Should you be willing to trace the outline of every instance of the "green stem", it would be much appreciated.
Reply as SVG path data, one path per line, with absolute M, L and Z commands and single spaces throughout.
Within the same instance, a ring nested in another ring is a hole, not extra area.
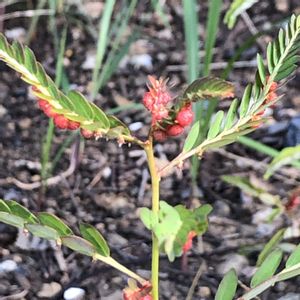
M 159 187 L 160 177 L 157 170 L 155 163 L 154 153 L 153 148 L 153 141 L 151 136 L 149 142 L 145 145 L 145 149 L 147 156 L 151 179 L 152 187 L 152 211 L 157 214 L 159 211 Z M 159 300 L 159 247 L 158 240 L 152 232 L 152 267 L 151 272 L 152 294 L 152 300 Z
M 98 260 L 102 261 L 107 264 L 115 268 L 132 278 L 139 282 L 140 284 L 144 284 L 146 281 L 146 280 L 135 273 L 127 268 L 111 257 L 106 257 L 99 254 L 95 254 L 93 258 L 96 260 Z

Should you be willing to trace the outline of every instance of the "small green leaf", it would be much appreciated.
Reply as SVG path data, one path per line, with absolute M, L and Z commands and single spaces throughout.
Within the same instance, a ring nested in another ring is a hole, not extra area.
M 276 233 L 271 239 L 265 246 L 259 255 L 257 261 L 256 265 L 259 266 L 261 265 L 266 258 L 274 249 L 281 241 L 283 238 L 286 228 L 283 228 L 276 232 Z
M 249 105 L 251 97 L 252 90 L 252 86 L 250 83 L 246 88 L 243 95 L 240 107 L 240 118 L 243 118 L 247 113 L 249 109 Z
M 24 49 L 25 61 L 25 66 L 29 69 L 31 73 L 36 74 L 37 72 L 37 64 L 35 56 L 31 49 L 26 46 Z
M 107 129 L 110 127 L 110 123 L 107 117 L 107 116 L 98 106 L 91 102 L 88 103 L 90 104 L 92 111 L 93 109 L 94 116 L 94 120 L 102 123 L 102 128 Z
M 80 225 L 80 231 L 84 239 L 88 240 L 88 241 L 94 245 L 100 255 L 105 256 L 105 257 L 110 256 L 110 250 L 104 238 L 99 232 L 96 228 L 88 224 L 82 223 Z
M 33 223 L 38 223 L 38 220 L 36 216 L 32 214 L 29 210 L 15 201 L 11 200 L 7 200 L 9 201 L 6 201 L 7 206 L 9 206 L 11 213 L 24 219 L 26 221 L 24 222 Z
M 230 129 L 232 127 L 237 114 L 238 103 L 238 99 L 234 99 L 230 106 L 230 107 L 227 114 L 224 126 L 224 130 Z
M 84 239 L 80 237 L 73 235 L 71 236 L 63 237 L 61 238 L 62 244 L 71 249 L 75 251 L 88 256 L 92 256 L 96 253 L 96 249 L 95 248 L 91 243 Z
M 260 54 L 257 54 L 257 63 L 258 71 L 260 78 L 260 79 L 264 86 L 266 82 L 266 76 L 264 63 L 262 58 Z
M 222 138 L 222 139 L 215 141 L 213 139 L 211 143 L 207 143 L 204 147 L 203 145 L 203 150 L 213 149 L 220 148 L 224 146 L 228 145 L 234 142 L 235 142 L 236 139 L 234 137 L 233 139 L 229 138 Z
M 297 264 L 300 263 L 300 243 L 291 254 L 288 259 L 286 263 L 285 267 L 288 268 L 292 267 Z
M 232 300 L 234 297 L 236 292 L 238 280 L 236 273 L 234 269 L 232 269 L 226 273 L 220 284 L 216 293 L 215 300 Z
M 213 120 L 212 124 L 210 125 L 210 129 L 209 129 L 207 137 L 208 139 L 212 139 L 217 136 L 221 129 L 222 122 L 224 117 L 224 111 L 218 111 Z
M 270 42 L 267 47 L 267 60 L 268 70 L 270 74 L 272 73 L 274 69 L 273 54 L 273 48 L 272 50 L 273 45 L 272 42 Z
M 300 144 L 299 146 L 291 147 L 287 147 L 280 151 L 278 155 L 276 155 L 268 167 L 266 173 L 264 174 L 264 178 L 266 179 L 270 178 L 271 175 L 280 168 L 285 165 L 288 165 L 297 160 L 300 159 Z
M 279 70 L 278 74 L 276 75 L 274 80 L 277 81 L 279 81 L 287 77 L 293 73 L 297 68 L 298 66 L 294 64 L 294 65 L 289 66 L 285 69 L 283 69 Z
M 183 149 L 184 152 L 188 152 L 189 150 L 193 149 L 193 148 L 196 144 L 197 140 L 199 136 L 200 130 L 200 121 L 198 121 L 194 123 L 186 139 L 184 144 Z
M 228 28 L 231 29 L 233 28 L 236 22 L 237 17 L 240 15 L 256 3 L 259 0 L 233 0 L 231 4 L 229 9 L 228 9 L 224 18 L 224 23 L 227 24 Z
M 130 136 L 131 134 L 129 128 L 124 123 L 114 116 L 112 115 L 107 115 L 106 117 L 108 118 L 109 122 L 110 131 L 112 130 L 117 133 L 120 128 L 120 133 L 124 134 L 125 135 Z M 116 130 L 117 128 L 117 132 Z
M 5 202 L 4 200 L 0 199 L 0 211 L 4 212 L 11 213 L 11 211 L 9 207 Z
M 272 277 L 275 273 L 281 261 L 282 257 L 282 251 L 278 249 L 276 249 L 268 255 L 266 259 L 264 260 L 262 264 L 257 270 L 252 278 L 250 285 L 252 288 L 255 287 L 266 280 Z
M 21 64 L 24 64 L 25 61 L 24 50 L 21 44 L 20 43 L 15 41 L 14 43 L 13 41 L 12 47 L 14 51 L 16 60 Z
M 30 232 L 35 236 L 37 236 L 41 238 L 44 238 L 48 240 L 57 240 L 59 239 L 59 235 L 57 231 L 50 227 L 38 224 L 26 224 L 26 229 Z
M 95 114 L 92 108 L 91 107 L 90 103 L 86 100 L 82 94 L 76 91 L 71 91 L 68 93 L 68 97 L 72 102 L 76 113 L 83 116 L 88 120 L 93 120 L 95 115 Z
M 7 224 L 20 228 L 24 228 L 24 224 L 25 220 L 22 218 L 18 216 L 6 212 L 0 211 L 0 221 Z
M 47 74 L 46 74 L 44 69 L 42 65 L 38 62 L 37 65 L 37 73 L 36 75 L 38 79 L 44 87 L 48 87 L 49 82 L 48 84 Z
M 147 229 L 152 230 L 153 226 L 158 223 L 158 219 L 157 215 L 156 215 L 148 208 L 143 207 L 143 208 L 140 209 L 140 216 L 141 220 Z
M 52 228 L 57 231 L 60 236 L 65 236 L 72 235 L 73 233 L 71 229 L 61 220 L 56 216 L 46 212 L 42 212 L 38 214 L 38 218 L 42 224 Z

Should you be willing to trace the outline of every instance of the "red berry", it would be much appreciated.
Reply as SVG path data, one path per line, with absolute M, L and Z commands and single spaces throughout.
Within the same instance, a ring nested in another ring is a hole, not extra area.
M 53 111 L 53 109 L 49 104 L 49 107 L 48 107 L 43 110 L 46 116 L 48 116 L 50 118 L 54 118 L 58 116 L 59 114 Z
M 41 110 L 45 111 L 45 109 L 50 108 L 48 107 L 52 107 L 51 106 L 48 101 L 41 99 L 39 99 L 38 102 L 38 104 Z
M 153 136 L 156 141 L 162 142 L 166 140 L 167 136 L 166 132 L 162 130 L 156 130 L 153 132 Z
M 176 117 L 176 121 L 179 122 L 177 123 L 183 127 L 190 125 L 192 123 L 194 115 L 192 109 L 190 105 L 182 108 L 178 113 Z
M 93 137 L 94 137 L 94 132 L 90 130 L 86 129 L 83 129 L 83 127 L 80 131 L 82 136 L 87 139 L 89 139 Z
M 184 130 L 184 128 L 182 126 L 178 125 L 172 125 L 168 127 L 167 130 L 167 135 L 170 136 L 176 136 L 181 134 Z
M 80 127 L 80 123 L 78 122 L 69 120 L 68 127 L 69 130 L 75 130 L 79 128 Z
M 57 115 L 54 119 L 54 124 L 60 129 L 67 129 L 69 125 L 69 120 L 67 119 L 62 115 Z

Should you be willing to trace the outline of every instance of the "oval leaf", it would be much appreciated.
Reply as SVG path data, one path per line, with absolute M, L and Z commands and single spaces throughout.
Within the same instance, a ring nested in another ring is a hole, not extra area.
M 80 226 L 80 231 L 83 237 L 87 240 L 94 245 L 100 255 L 105 256 L 110 256 L 110 250 L 104 238 L 99 232 L 96 228 L 91 225 L 83 223 L 81 223 Z
M 7 200 L 9 201 L 6 201 L 7 206 L 9 206 L 11 213 L 24 219 L 24 221 L 28 222 L 29 223 L 38 223 L 38 220 L 36 216 L 32 214 L 29 210 L 15 201 L 11 200 Z
M 5 202 L 4 200 L 0 199 L 0 211 L 4 212 L 11 213 L 11 211 L 9 207 Z
M 250 285 L 252 288 L 258 285 L 264 281 L 272 277 L 275 273 L 281 261 L 282 257 L 282 251 L 278 249 L 277 249 L 270 253 L 269 255 L 264 261 L 262 264 L 257 270 L 252 278 Z
M 71 229 L 61 220 L 56 216 L 46 212 L 42 212 L 38 214 L 38 218 L 42 224 L 52 228 L 58 232 L 58 233 L 61 237 L 64 236 L 72 235 L 73 233 Z
M 285 268 L 289 268 L 299 263 L 300 263 L 300 243 L 291 254 L 288 259 L 285 266 L 287 267 Z
M 236 273 L 234 269 L 232 269 L 226 273 L 219 286 L 215 297 L 215 300 L 232 300 L 234 297 L 236 292 L 238 280 Z
M 286 228 L 283 228 L 278 231 L 265 246 L 259 255 L 258 258 L 256 265 L 259 266 L 261 265 L 266 258 L 271 252 L 279 243 L 283 238 Z
M 210 127 L 207 137 L 208 139 L 212 139 L 217 136 L 221 129 L 222 121 L 223 121 L 224 113 L 223 111 L 218 111 Z
M 299 146 L 291 147 L 284 148 L 272 161 L 268 167 L 268 168 L 265 174 L 264 173 L 264 178 L 267 179 L 277 170 L 284 165 L 286 165 L 290 164 L 294 161 L 300 159 L 300 144 Z
M 20 228 L 24 228 L 24 223 L 25 223 L 23 218 L 13 215 L 13 214 L 1 211 L 0 212 L 0 221 L 7 224 Z
M 93 256 L 96 252 L 96 250 L 94 246 L 88 241 L 80 237 L 73 235 L 71 236 L 63 237 L 61 238 L 62 244 L 71 249 L 82 254 L 89 256 Z
M 200 121 L 198 121 L 194 123 L 185 141 L 184 148 L 183 146 L 183 151 L 187 152 L 188 151 L 192 149 L 196 143 L 200 132 Z
M 41 238 L 44 238 L 48 240 L 57 240 L 59 239 L 59 235 L 57 231 L 50 227 L 38 224 L 27 224 L 26 227 L 30 233 L 31 232 L 34 236 L 37 236 Z

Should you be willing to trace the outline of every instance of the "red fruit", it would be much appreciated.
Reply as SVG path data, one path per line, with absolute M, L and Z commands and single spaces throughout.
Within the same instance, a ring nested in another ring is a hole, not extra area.
M 179 122 L 177 123 L 183 127 L 190 125 L 192 123 L 194 116 L 191 106 L 192 105 L 188 105 L 188 106 L 183 107 L 178 113 L 176 117 L 176 121 Z
M 154 102 L 154 100 L 150 92 L 146 92 L 144 95 L 143 99 L 143 103 L 146 108 L 150 111 L 152 110 Z
M 80 123 L 78 122 L 69 120 L 68 127 L 69 130 L 75 130 L 79 128 L 80 127 Z
M 184 130 L 184 128 L 182 126 L 178 125 L 172 125 L 168 127 L 167 130 L 167 135 L 170 136 L 176 136 L 181 134 Z
M 43 110 L 45 114 L 46 115 L 50 118 L 54 118 L 58 116 L 59 114 L 53 111 L 53 109 L 50 105 Z
M 41 99 L 39 99 L 38 102 L 38 104 L 41 110 L 45 111 L 47 108 L 51 107 L 51 106 L 48 101 Z
M 94 132 L 90 130 L 86 129 L 83 129 L 83 127 L 80 131 L 82 136 L 87 139 L 89 139 L 93 137 L 94 137 Z
M 166 140 L 167 136 L 166 132 L 162 130 L 156 130 L 153 132 L 153 136 L 156 141 L 162 142 Z
M 55 116 L 54 120 L 54 124 L 60 129 L 67 129 L 69 124 L 69 120 L 67 119 L 62 115 L 59 115 Z

